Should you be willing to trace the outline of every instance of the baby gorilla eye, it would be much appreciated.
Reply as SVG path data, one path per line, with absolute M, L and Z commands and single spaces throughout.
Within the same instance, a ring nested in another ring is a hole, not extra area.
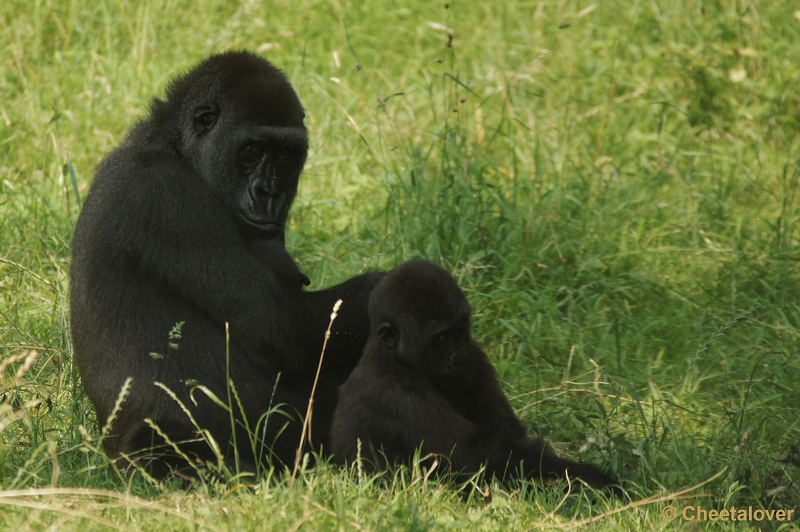
M 259 151 L 257 147 L 253 145 L 246 145 L 243 150 L 243 151 L 246 155 L 253 156 L 259 153 Z
M 445 333 L 441 333 L 436 335 L 432 342 L 433 348 L 440 349 L 445 347 L 447 343 L 448 339 L 448 335 Z

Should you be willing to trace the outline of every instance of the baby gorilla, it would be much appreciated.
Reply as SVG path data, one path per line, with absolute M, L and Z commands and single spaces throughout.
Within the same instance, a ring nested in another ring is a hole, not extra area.
M 360 439 L 364 459 L 372 468 L 385 469 L 389 464 L 408 463 L 421 445 L 422 456 L 433 454 L 449 459 L 451 471 L 462 474 L 476 473 L 484 466 L 487 477 L 540 479 L 579 478 L 595 489 L 610 488 L 619 494 L 614 480 L 594 466 L 561 459 L 541 440 L 529 436 L 500 388 L 495 371 L 484 352 L 470 336 L 470 308 L 462 292 L 450 274 L 434 264 L 420 260 L 413 260 L 391 271 L 374 289 L 369 300 L 370 335 L 360 362 L 342 387 L 332 427 L 332 450 L 334 462 L 343 463 L 356 461 Z

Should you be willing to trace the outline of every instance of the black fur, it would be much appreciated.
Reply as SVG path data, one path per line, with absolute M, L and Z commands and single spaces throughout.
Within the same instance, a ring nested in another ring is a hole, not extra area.
M 367 296 L 382 274 L 365 274 L 323 291 L 304 292 L 302 285 L 308 282 L 284 247 L 284 227 L 307 153 L 307 136 L 301 103 L 284 75 L 264 59 L 244 51 L 214 55 L 169 85 L 165 100 L 154 99 L 149 116 L 136 125 L 122 144 L 101 162 L 75 231 L 71 275 L 71 324 L 75 355 L 86 393 L 95 406 L 100 424 L 105 424 L 126 378 L 132 377 L 132 388 L 109 429 L 104 444 L 110 456 L 146 457 L 152 473 L 163 477 L 169 468 L 186 466 L 143 421 L 148 417 L 175 442 L 197 439 L 197 431 L 179 405 L 153 383 L 159 381 L 176 393 L 201 427 L 208 430 L 230 461 L 233 441 L 229 414 L 196 390 L 191 401 L 188 379 L 207 387 L 223 400 L 227 400 L 225 323 L 230 323 L 230 374 L 252 429 L 270 406 L 280 405 L 294 420 L 273 414 L 254 454 L 244 431 L 237 431 L 239 454 L 245 469 L 253 469 L 268 453 L 284 463 L 292 461 L 306 407 L 332 306 L 339 297 L 345 301 L 333 329 L 315 405 L 313 443 L 327 443 L 337 389 L 357 363 L 368 335 Z M 182 450 L 206 461 L 214 458 L 204 442 L 186 442 Z M 180 322 L 180 338 L 169 338 L 170 332 Z
M 463 294 L 450 274 L 434 264 L 416 259 L 394 269 L 375 288 L 369 300 L 370 335 L 361 360 L 341 390 L 332 428 L 332 450 L 335 461 L 352 463 L 357 457 L 358 439 L 362 445 L 362 455 L 373 468 L 382 469 L 391 464 L 408 463 L 421 444 L 422 455 L 437 454 L 449 460 L 451 472 L 468 474 L 478 472 L 485 464 L 487 477 L 544 479 L 578 477 L 594 488 L 604 488 L 613 484 L 614 480 L 594 466 L 576 463 L 560 458 L 541 440 L 529 436 L 511 408 L 499 385 L 496 374 L 485 353 L 470 337 L 470 309 Z

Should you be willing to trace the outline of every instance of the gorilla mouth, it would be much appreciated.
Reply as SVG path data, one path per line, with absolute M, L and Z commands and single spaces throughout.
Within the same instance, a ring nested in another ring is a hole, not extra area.
M 261 232 L 270 233 L 277 233 L 282 229 L 283 225 L 282 223 L 269 219 L 265 220 L 252 217 L 242 211 L 238 211 L 238 216 L 245 225 Z
M 287 202 L 287 192 L 261 192 L 259 188 L 254 189 L 252 185 L 239 205 L 236 213 L 245 227 L 266 233 L 276 233 L 282 230 L 286 216 L 285 209 Z

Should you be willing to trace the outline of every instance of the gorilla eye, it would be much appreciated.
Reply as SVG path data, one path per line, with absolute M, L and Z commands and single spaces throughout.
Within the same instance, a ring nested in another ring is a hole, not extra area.
M 445 333 L 440 333 L 434 338 L 433 343 L 434 347 L 436 348 L 440 348 L 444 347 L 447 342 L 449 336 Z
M 244 154 L 248 155 L 249 156 L 253 156 L 258 155 L 259 151 L 257 147 L 251 144 L 252 145 L 246 145 L 243 150 Z
M 280 157 L 285 158 L 290 157 L 292 153 L 290 149 L 286 148 L 281 148 L 278 153 Z

